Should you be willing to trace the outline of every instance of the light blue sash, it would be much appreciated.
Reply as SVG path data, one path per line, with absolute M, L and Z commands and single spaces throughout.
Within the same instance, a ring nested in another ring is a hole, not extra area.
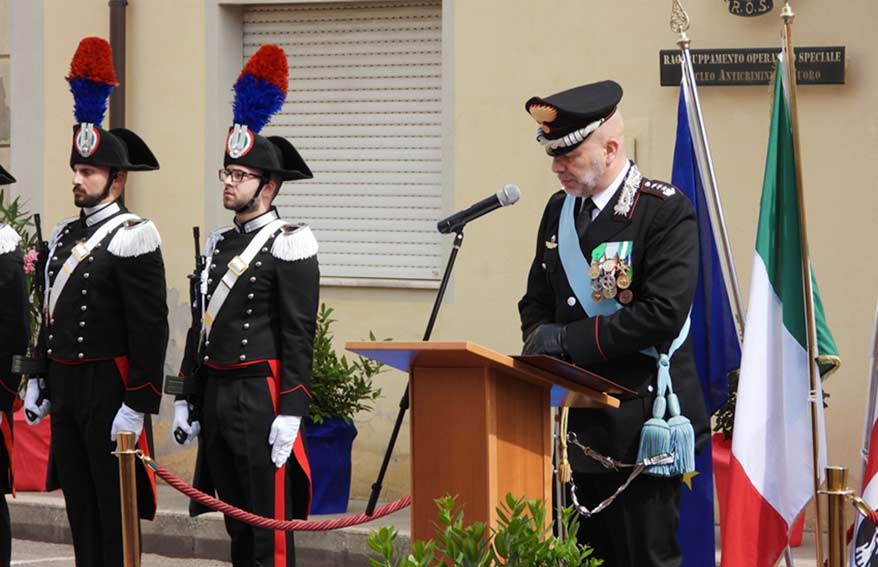
M 558 233 L 558 247 L 560 259 L 569 284 L 581 306 L 589 317 L 613 315 L 623 306 L 616 299 L 597 302 L 593 300 L 589 272 L 590 263 L 583 254 L 574 223 L 574 210 L 576 198 L 567 194 L 561 211 Z M 661 355 L 655 347 L 650 347 L 640 352 L 657 360 L 658 374 L 657 395 L 664 395 L 665 390 L 673 392 L 670 376 L 670 359 L 674 353 L 685 341 L 688 336 L 690 327 L 690 319 L 688 315 L 678 336 L 672 343 L 666 355 Z M 558 407 L 568 394 L 565 389 L 555 386 L 551 393 L 552 406 Z

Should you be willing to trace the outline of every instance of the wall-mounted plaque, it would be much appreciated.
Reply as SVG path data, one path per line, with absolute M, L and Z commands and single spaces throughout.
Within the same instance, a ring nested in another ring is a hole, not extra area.
M 697 86 L 708 86 L 768 85 L 772 77 L 780 48 L 744 48 L 740 49 L 708 49 L 690 50 Z M 834 47 L 804 47 L 796 48 L 797 83 L 801 85 L 836 84 L 845 84 L 845 47 Z M 679 86 L 682 78 L 681 61 L 681 52 L 677 50 L 660 50 L 660 78 L 662 86 Z
M 725 0 L 728 4 L 728 8 L 730 13 L 737 16 L 749 17 L 762 15 L 770 12 L 773 8 L 773 0 Z

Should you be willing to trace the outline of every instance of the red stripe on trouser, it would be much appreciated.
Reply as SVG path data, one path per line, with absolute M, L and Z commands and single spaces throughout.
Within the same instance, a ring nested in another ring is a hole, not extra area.
M 785 520 L 754 486 L 740 462 L 732 455 L 730 460 L 728 494 L 729 510 L 722 515 L 727 524 L 722 535 L 722 567 L 772 567 L 776 563 L 787 544 L 789 527 Z
M 122 356 L 113 358 L 124 385 L 127 389 L 129 376 L 129 362 L 127 357 Z M 155 474 L 149 467 L 144 466 L 143 468 L 146 473 L 150 484 L 153 503 L 153 509 L 157 509 L 157 490 Z M 152 457 L 149 448 L 149 444 L 142 428 L 137 443 L 138 449 L 146 455 Z
M 285 486 L 286 464 L 278 468 L 275 468 L 274 487 L 274 519 L 285 520 L 285 511 L 286 495 Z M 275 415 L 277 415 L 279 402 L 277 376 L 279 375 L 278 368 L 278 360 L 268 361 L 273 375 L 265 378 L 271 398 Z M 276 567 L 281 567 L 286 565 L 286 536 L 285 532 L 276 530 L 274 533 L 274 563 Z

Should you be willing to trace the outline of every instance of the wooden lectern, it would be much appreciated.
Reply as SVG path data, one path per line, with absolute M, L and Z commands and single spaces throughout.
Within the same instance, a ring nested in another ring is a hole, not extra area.
M 458 505 L 464 505 L 466 523 L 481 521 L 490 526 L 497 526 L 496 510 L 507 494 L 551 502 L 552 465 L 552 435 L 550 415 L 550 390 L 555 384 L 587 398 L 591 407 L 618 407 L 620 401 L 606 393 L 574 381 L 567 376 L 550 373 L 535 366 L 469 342 L 405 342 L 372 341 L 346 343 L 347 350 L 409 373 L 412 486 L 411 540 L 434 538 L 436 513 L 435 499 L 447 495 L 456 495 Z

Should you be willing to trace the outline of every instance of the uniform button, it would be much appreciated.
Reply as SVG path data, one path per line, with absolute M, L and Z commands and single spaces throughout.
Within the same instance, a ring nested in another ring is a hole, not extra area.
M 49 277 L 54 276 L 55 272 L 52 270 L 49 271 Z
M 210 345 L 210 341 L 208 340 L 205 341 L 205 346 L 209 346 Z
M 210 269 L 212 270 L 216 268 L 216 264 L 214 262 L 212 265 L 211 263 Z
M 203 358 L 204 362 L 209 361 L 210 358 L 209 355 L 205 355 Z
M 95 245 L 95 247 L 99 247 L 98 248 L 102 246 L 102 244 L 103 243 L 99 242 Z
M 653 392 L 654 389 L 652 385 L 648 385 L 647 389 L 649 392 Z
M 249 293 L 247 296 L 248 300 L 252 300 L 254 298 L 254 294 L 253 293 Z
M 86 289 L 82 289 L 81 292 L 82 295 L 87 295 L 87 291 Z
M 82 353 L 78 353 L 77 356 L 77 358 L 81 359 L 84 358 L 84 354 Z
M 224 240 L 224 236 L 222 235 L 221 234 L 218 238 L 219 241 L 223 241 Z
M 255 262 L 255 268 L 260 268 L 262 266 L 262 262 L 260 261 Z
M 268 248 L 267 247 L 263 247 L 261 250 L 261 252 L 265 253 L 268 252 Z
M 207 300 L 210 300 L 211 298 L 211 294 L 207 294 L 206 297 Z
M 215 254 L 219 254 L 220 253 L 220 249 L 216 248 L 214 251 Z
M 239 360 L 241 361 L 245 361 L 246 359 L 246 355 L 242 354 L 239 356 Z
M 546 269 L 546 265 L 545 263 L 541 263 L 541 266 L 544 271 Z
M 77 337 L 77 341 L 78 343 L 82 343 L 84 339 L 84 338 L 80 336 L 81 337 Z
M 58 259 L 58 257 L 57 256 L 53 256 L 53 261 L 57 261 Z
M 89 262 L 93 262 L 94 261 L 94 257 L 90 256 L 88 259 Z
M 57 244 L 58 247 L 62 247 L 63 246 L 63 242 L 59 241 Z
M 244 330 L 248 330 L 250 327 L 250 323 L 245 323 L 244 322 L 243 327 Z
M 49 334 L 48 337 L 49 340 L 53 340 L 54 336 L 53 334 Z
M 247 309 L 245 312 L 248 316 L 252 314 L 252 309 Z
M 256 278 L 255 276 L 251 276 L 249 279 L 249 280 L 251 284 L 256 282 Z
M 47 354 L 51 354 L 50 355 L 53 353 L 53 349 L 49 348 L 51 349 L 47 349 Z
M 242 346 L 246 346 L 248 344 L 248 340 L 246 339 L 242 339 L 240 343 Z
M 87 279 L 90 277 L 90 273 L 86 272 L 83 275 L 84 278 Z
M 79 325 L 80 328 L 85 327 L 86 323 L 85 321 L 81 321 L 80 320 Z
M 70 229 L 66 229 L 64 232 L 65 236 L 67 233 L 68 235 L 70 231 L 68 230 Z
M 213 278 L 208 278 L 208 284 L 211 284 L 213 282 Z
M 569 296 L 567 300 L 567 304 L 572 307 L 576 305 L 576 298 L 572 296 Z
M 83 312 L 87 310 L 87 306 L 86 305 L 82 305 L 80 308 Z

